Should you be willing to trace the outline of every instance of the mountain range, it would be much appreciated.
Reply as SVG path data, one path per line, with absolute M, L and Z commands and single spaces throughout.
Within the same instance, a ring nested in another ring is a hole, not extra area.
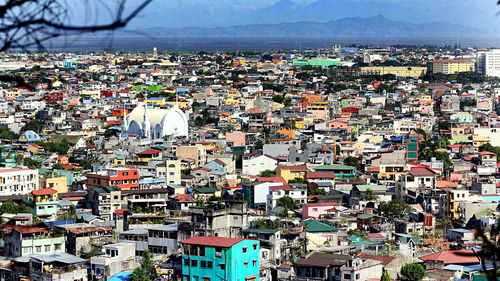
M 395 36 L 399 37 L 444 36 L 475 36 L 487 34 L 487 31 L 481 29 L 468 27 L 463 25 L 440 22 L 414 23 L 389 19 L 381 15 L 369 17 L 349 17 L 325 22 L 305 21 L 289 23 L 269 24 L 254 24 L 224 27 L 195 27 L 175 28 L 159 27 L 143 29 L 138 31 L 156 36 L 187 37 L 324 37 L 347 36 Z M 279 9 L 282 2 L 278 2 L 272 9 Z
M 137 29 L 159 27 L 178 28 L 195 27 L 212 28 L 242 26 L 260 24 L 274 24 L 306 22 L 324 23 L 348 18 L 365 17 L 373 17 L 381 14 L 392 20 L 415 24 L 423 24 L 431 22 L 443 22 L 488 30 L 488 33 L 495 33 L 497 28 L 500 28 L 500 18 L 496 15 L 500 8 L 494 0 L 463 0 L 459 1 L 439 0 L 300 0 L 251 0 L 219 0 L 215 1 L 197 0 L 179 0 L 175 1 L 153 1 L 131 24 L 128 28 Z M 271 4 L 264 4 L 266 1 Z

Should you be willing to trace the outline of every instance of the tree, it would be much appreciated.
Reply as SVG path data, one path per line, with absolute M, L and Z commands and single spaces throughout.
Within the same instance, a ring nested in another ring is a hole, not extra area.
M 401 278 L 399 278 L 403 281 L 418 281 L 422 280 L 425 274 L 425 270 L 423 266 L 419 264 L 415 264 L 409 263 L 404 265 L 401 269 Z
M 56 0 L 4 0 L 0 6 L 0 47 L 0 51 L 6 51 L 10 49 L 22 49 L 37 48 L 44 51 L 44 44 L 55 38 L 67 35 L 78 35 L 91 32 L 106 31 L 112 31 L 124 27 L 144 9 L 153 0 L 142 0 L 133 8 L 124 0 L 110 2 L 97 0 L 74 1 Z M 6 75 L 0 75 L 0 81 L 16 85 L 18 87 L 34 88 L 31 84 L 25 81 L 21 76 Z M 77 16 L 73 14 L 78 10 L 84 13 Z M 85 23 L 79 24 L 79 19 L 87 19 Z
M 412 209 L 407 203 L 402 200 L 398 199 L 397 199 L 386 202 L 381 202 L 379 205 L 378 211 L 384 216 L 391 221 L 407 218 L 407 217 L 409 213 Z
M 0 127 L 0 139 L 7 139 L 12 140 L 18 137 L 18 135 L 13 132 L 7 127 Z
M 153 268 L 152 255 L 149 250 L 145 250 L 143 254 L 143 257 L 141 266 L 136 268 L 132 273 L 131 278 L 132 281 L 151 281 L 151 276 L 153 273 Z
M 265 170 L 261 172 L 261 176 L 264 177 L 273 177 L 271 176 L 275 175 L 275 171 L 271 170 Z
M 22 133 L 29 130 L 39 133 L 42 131 L 44 125 L 43 121 L 36 119 L 34 119 L 21 128 L 21 133 Z
M 294 210 L 298 208 L 298 204 L 294 199 L 289 196 L 286 195 L 280 198 L 279 198 L 277 202 L 278 206 L 284 207 L 286 209 L 290 210 Z
M 361 168 L 361 165 L 359 163 L 359 159 L 355 157 L 349 156 L 344 160 L 344 164 L 346 165 L 355 167 L 358 172 Z
M 380 279 L 380 281 L 390 281 L 392 280 L 388 272 L 384 270 L 384 271 Z

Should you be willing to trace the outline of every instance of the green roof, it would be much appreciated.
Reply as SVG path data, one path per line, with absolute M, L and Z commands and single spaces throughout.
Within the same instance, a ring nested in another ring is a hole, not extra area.
M 348 245 L 352 247 L 353 247 L 357 250 L 365 249 L 367 247 L 365 246 L 376 244 L 375 242 L 367 240 L 362 240 L 364 241 L 354 242 Z
M 338 164 L 335 164 L 331 165 L 324 165 L 318 166 L 314 169 L 317 171 L 318 170 L 343 170 L 350 171 L 355 170 L 355 167 L 346 165 Z
M 160 145 L 156 145 L 156 146 L 151 147 L 158 150 L 163 150 L 161 151 L 166 150 L 168 149 L 168 147 Z
M 363 214 L 357 217 L 357 218 L 365 220 L 365 219 L 369 219 L 375 217 L 383 218 L 384 217 L 373 214 Z
M 318 221 L 312 220 L 307 223 L 306 222 L 307 228 L 307 232 L 330 232 L 337 231 L 337 229 L 325 223 L 320 222 Z
M 370 189 L 373 191 L 385 191 L 387 190 L 387 186 L 383 185 L 357 185 L 356 188 L 360 191 L 364 192 Z
M 202 188 L 194 189 L 194 192 L 197 193 L 214 193 L 220 190 L 216 189 L 218 188 L 210 187 L 204 187 Z
M 113 157 L 113 159 L 123 160 L 127 158 L 126 157 L 125 155 L 115 155 L 117 156 Z

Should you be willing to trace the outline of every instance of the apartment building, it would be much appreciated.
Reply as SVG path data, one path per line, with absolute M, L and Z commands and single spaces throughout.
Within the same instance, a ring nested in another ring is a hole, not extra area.
M 475 63 L 473 60 L 467 59 L 445 59 L 441 60 L 437 60 L 433 62 L 433 73 L 453 74 L 463 72 L 473 72 L 475 69 Z
M 89 190 L 90 190 L 96 187 L 102 187 L 115 186 L 123 190 L 127 190 L 137 188 L 139 187 L 139 173 L 137 169 L 121 168 L 109 168 L 105 170 L 93 173 L 86 174 L 87 180 L 87 186 Z
M 39 189 L 39 173 L 37 169 L 23 168 L 0 168 L 0 195 L 6 196 L 19 195 L 25 195 L 30 194 L 34 190 Z

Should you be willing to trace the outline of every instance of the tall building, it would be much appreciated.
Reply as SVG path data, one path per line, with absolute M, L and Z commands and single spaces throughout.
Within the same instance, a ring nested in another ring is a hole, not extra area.
M 37 169 L 23 168 L 0 168 L 0 195 L 8 196 L 15 195 L 23 195 L 30 194 L 34 190 L 39 189 L 39 173 Z
M 500 77 L 500 49 L 493 49 L 488 51 L 482 52 L 478 52 L 477 57 L 476 64 L 476 68 L 478 72 L 486 76 L 491 77 Z
M 473 60 L 467 59 L 445 59 L 441 60 L 437 60 L 433 62 L 433 73 L 453 74 L 463 72 L 473 72 L 475 69 L 475 63 Z
M 107 187 L 112 186 L 117 187 L 123 190 L 133 189 L 139 187 L 139 173 L 137 169 L 120 168 L 109 168 L 103 171 L 99 171 L 94 173 L 86 173 L 87 181 L 87 185 L 89 190 L 96 187 Z
M 183 249 L 182 268 L 183 280 L 194 281 L 192 280 L 203 281 L 234 280 L 239 280 L 254 281 L 259 279 L 259 260 L 260 242 L 257 240 L 209 236 L 195 236 L 181 242 Z

